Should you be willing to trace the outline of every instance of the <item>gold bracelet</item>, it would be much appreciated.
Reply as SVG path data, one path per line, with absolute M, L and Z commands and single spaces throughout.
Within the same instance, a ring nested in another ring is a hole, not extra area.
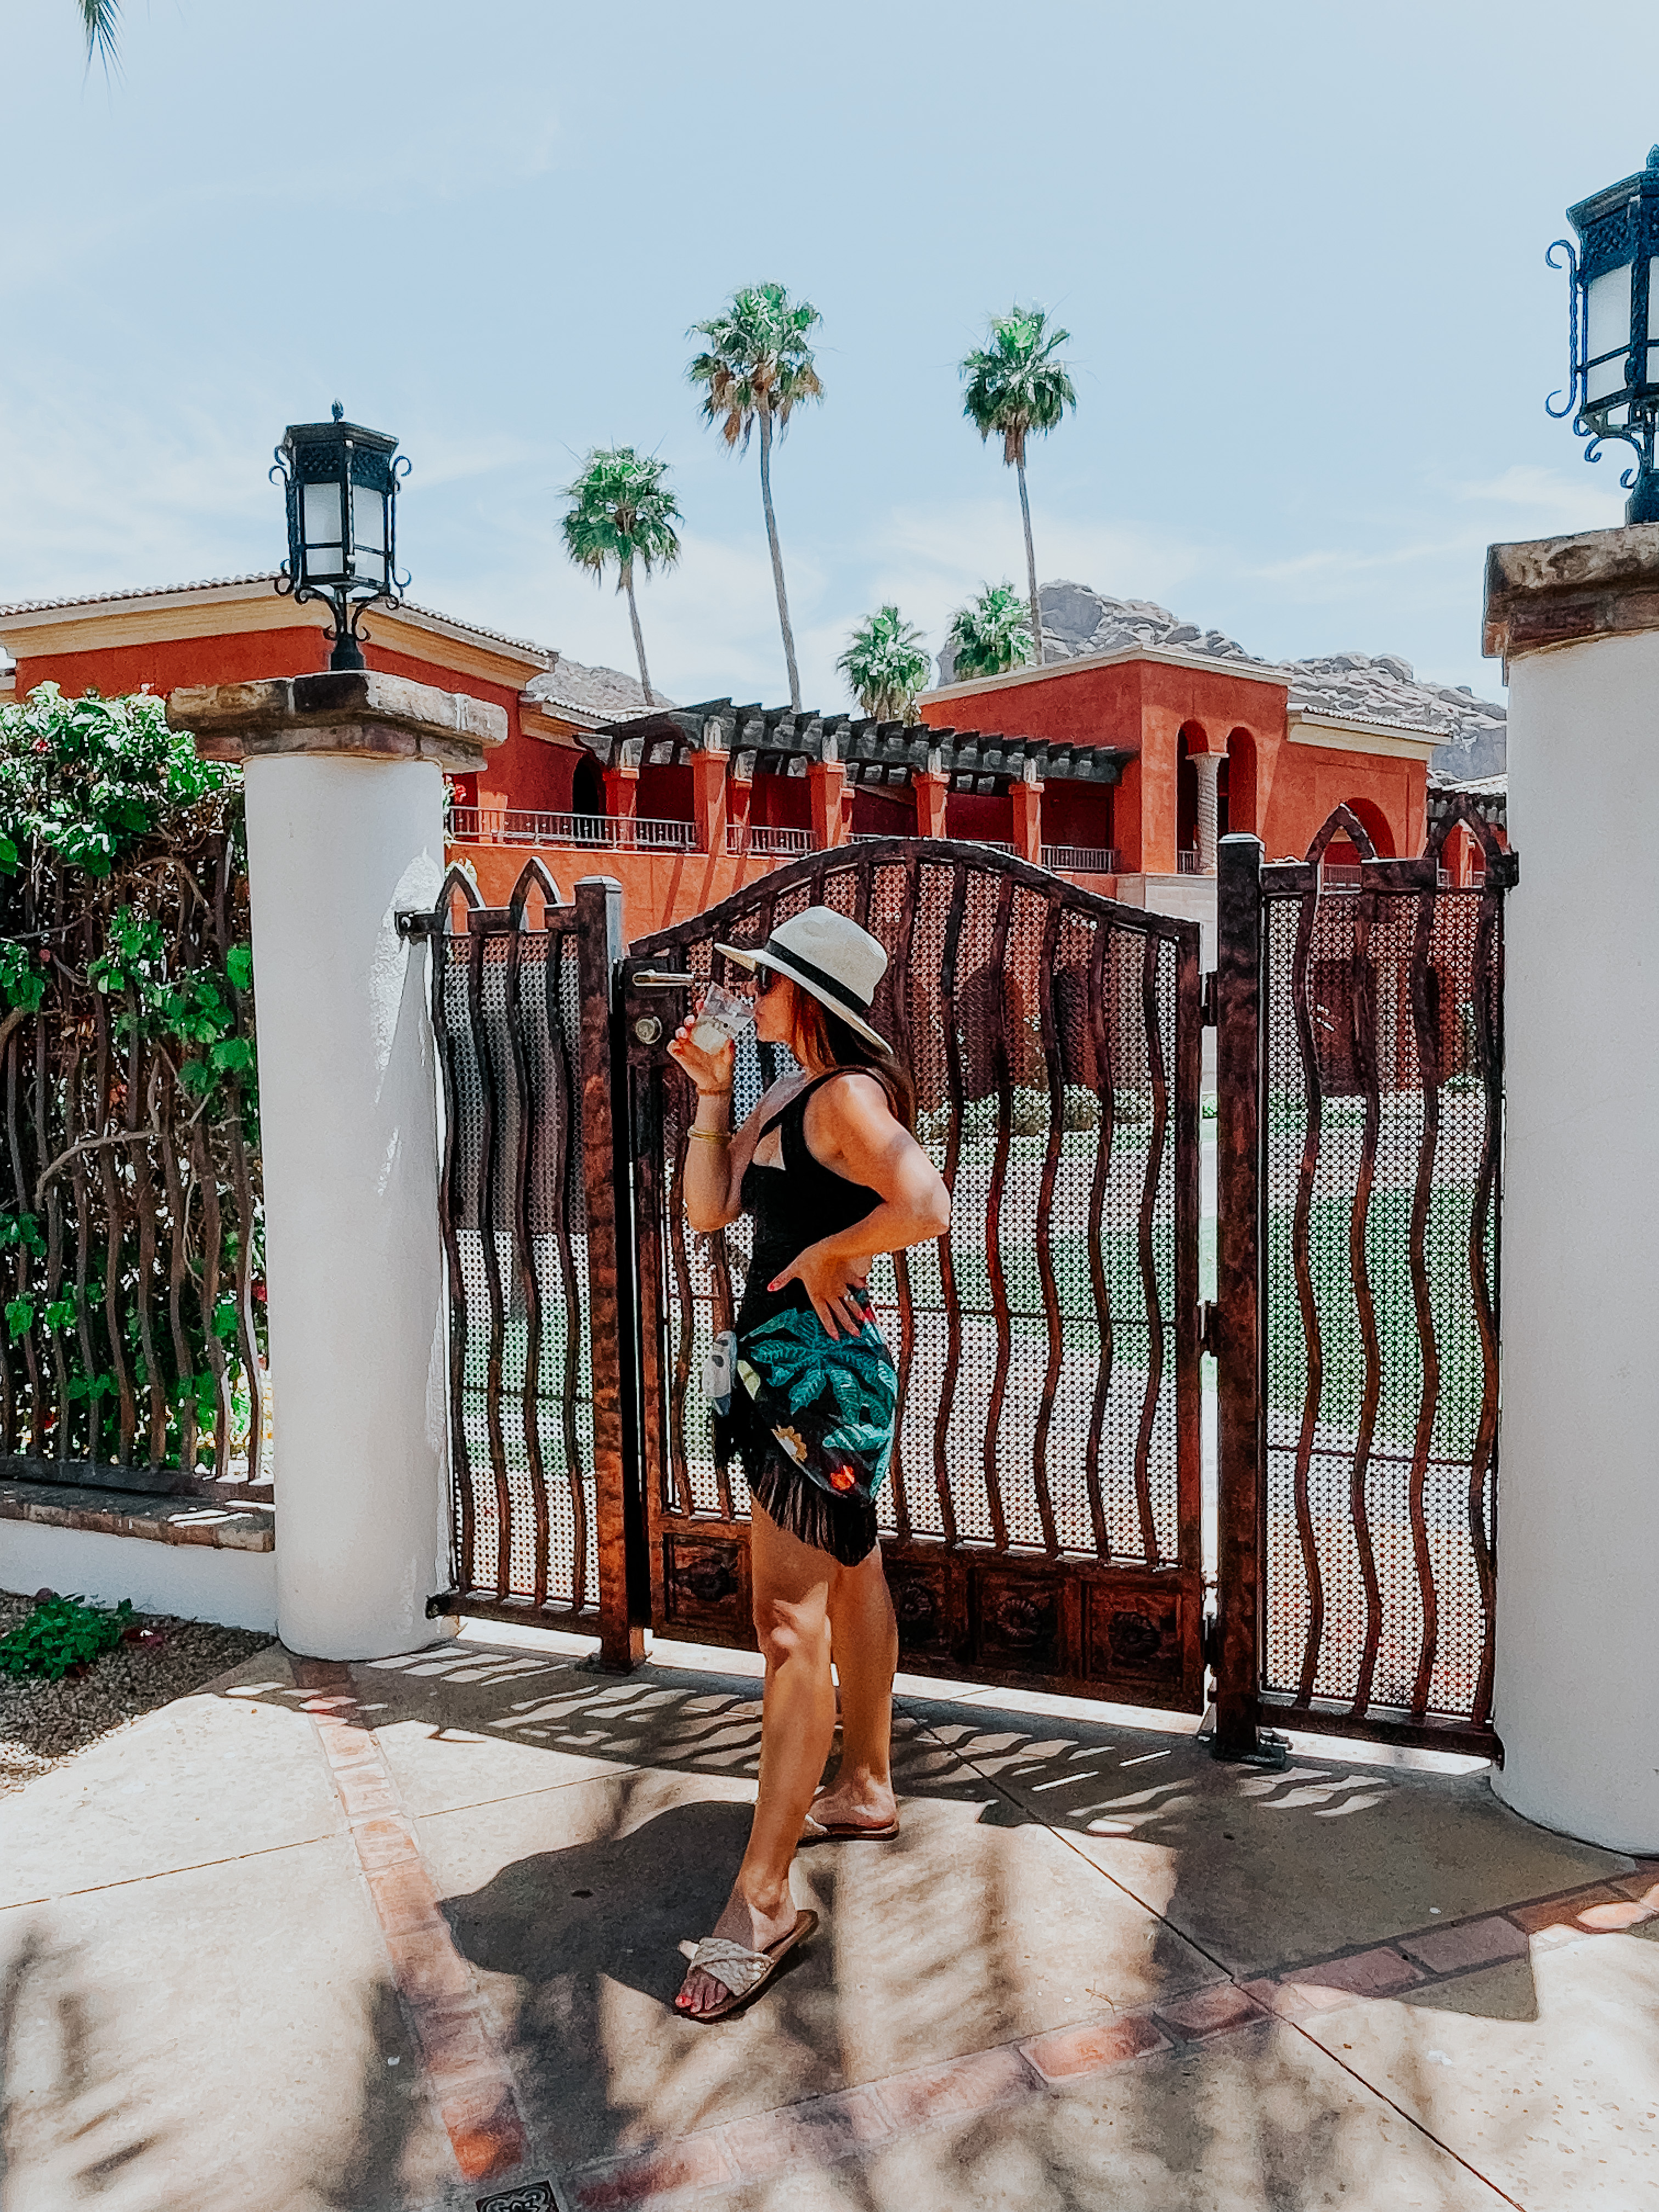
M 718 1144 L 727 1144 L 730 1140 L 730 1133 L 703 1130 L 694 1127 L 690 1133 L 692 1138 Z

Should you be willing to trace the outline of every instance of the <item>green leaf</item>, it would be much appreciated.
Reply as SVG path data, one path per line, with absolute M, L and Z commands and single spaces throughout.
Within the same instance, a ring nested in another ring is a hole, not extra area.
M 214 1068 L 225 1073 L 245 1073 L 252 1068 L 254 1059 L 253 1046 L 248 1039 L 231 1036 L 213 1046 L 210 1054 L 210 1064 Z
M 252 963 L 251 945 L 233 945 L 226 954 L 226 973 L 234 988 L 246 991 L 252 987 Z
M 3 1308 L 9 1340 L 15 1342 L 31 1328 L 34 1322 L 36 1310 L 33 1302 L 27 1297 L 17 1297 L 8 1302 Z

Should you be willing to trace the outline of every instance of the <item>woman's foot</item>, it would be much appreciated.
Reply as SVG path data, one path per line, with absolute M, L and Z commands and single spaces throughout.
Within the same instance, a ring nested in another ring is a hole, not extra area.
M 875 1832 L 890 1832 L 896 1826 L 897 1804 L 890 1783 L 877 1784 L 868 1775 L 838 1778 L 837 1781 L 817 1794 L 809 1809 L 806 1840 L 823 1830 L 868 1829 Z
M 787 1887 L 775 1903 L 769 1899 L 764 1910 L 750 1904 L 736 1884 L 712 1933 L 759 1952 L 789 1934 L 796 1923 L 799 1913 Z M 726 1985 L 699 1969 L 690 1971 L 674 2001 L 675 2008 L 690 2014 L 699 2014 L 726 2001 L 731 1994 Z

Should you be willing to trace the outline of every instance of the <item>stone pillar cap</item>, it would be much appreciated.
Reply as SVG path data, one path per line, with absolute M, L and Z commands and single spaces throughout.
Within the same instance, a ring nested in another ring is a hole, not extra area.
M 1483 652 L 1507 661 L 1522 655 L 1603 636 L 1659 630 L 1659 523 L 1649 523 L 1537 540 L 1492 544 L 1487 550 Z
M 393 760 L 424 760 L 465 773 L 479 768 L 488 750 L 504 743 L 508 734 L 507 711 L 501 705 L 371 670 L 326 672 L 295 678 L 175 690 L 167 699 L 169 725 L 193 734 L 203 758 L 230 762 L 270 755 L 314 754 Z

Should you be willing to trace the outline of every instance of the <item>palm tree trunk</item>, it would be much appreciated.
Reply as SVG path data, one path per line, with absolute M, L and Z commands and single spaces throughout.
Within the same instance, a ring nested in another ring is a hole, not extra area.
M 634 585 L 632 562 L 623 565 L 622 580 L 626 592 L 641 678 L 647 708 L 656 704 L 648 673 L 641 628 L 638 615 Z
M 794 647 L 789 617 L 783 568 L 770 488 L 769 458 L 771 438 L 771 418 L 769 411 L 760 412 L 760 467 L 763 497 L 787 672 L 792 709 L 799 712 L 801 701 Z
M 1043 642 L 1034 549 L 1023 454 L 1016 461 L 1028 567 L 1028 579 L 1031 627 L 1036 666 L 1043 665 Z

